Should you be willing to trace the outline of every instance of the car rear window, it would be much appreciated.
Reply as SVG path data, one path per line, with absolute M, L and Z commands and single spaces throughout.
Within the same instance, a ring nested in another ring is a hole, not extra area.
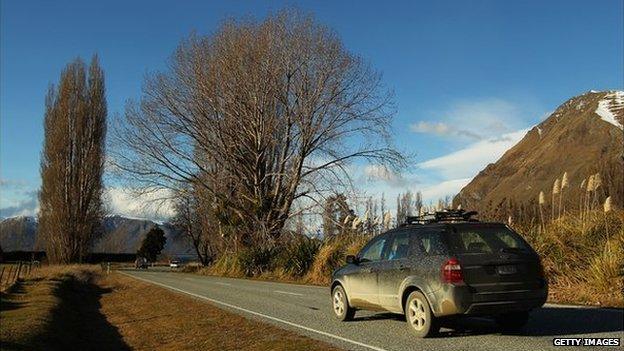
M 475 226 L 473 227 L 464 227 L 454 228 L 448 235 L 449 246 L 452 252 L 460 254 L 481 253 L 495 253 L 508 250 L 511 251 L 528 251 L 529 248 L 522 238 L 505 226 Z

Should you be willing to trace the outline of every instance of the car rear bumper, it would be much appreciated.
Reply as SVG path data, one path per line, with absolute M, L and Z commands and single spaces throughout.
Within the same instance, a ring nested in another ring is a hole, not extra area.
M 525 311 L 542 306 L 546 301 L 548 293 L 548 288 L 546 282 L 539 288 L 529 290 L 517 289 L 512 289 L 482 292 L 476 292 L 473 287 L 448 285 L 441 289 L 429 295 L 434 315 L 438 316 L 444 316 L 461 314 L 474 315 L 489 315 L 517 311 Z
M 532 299 L 517 300 L 505 301 L 499 301 L 475 303 L 471 304 L 463 314 L 476 315 L 488 315 L 499 314 L 503 312 L 525 311 L 542 306 L 545 302 L 545 298 L 536 298 Z

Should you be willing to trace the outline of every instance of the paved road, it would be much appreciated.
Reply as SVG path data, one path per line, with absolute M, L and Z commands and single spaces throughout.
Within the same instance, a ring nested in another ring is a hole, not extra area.
M 123 273 L 206 301 L 228 310 L 257 319 L 351 350 L 521 350 L 563 349 L 553 347 L 552 341 L 554 337 L 624 337 L 624 311 L 620 309 L 574 308 L 548 305 L 533 312 L 527 330 L 521 335 L 502 335 L 491 320 L 474 318 L 458 321 L 445 325 L 440 336 L 432 339 L 418 339 L 410 335 L 402 316 L 358 311 L 355 320 L 350 322 L 338 322 L 333 318 L 330 303 L 329 288 L 208 276 L 151 270 L 147 271 L 124 271 Z

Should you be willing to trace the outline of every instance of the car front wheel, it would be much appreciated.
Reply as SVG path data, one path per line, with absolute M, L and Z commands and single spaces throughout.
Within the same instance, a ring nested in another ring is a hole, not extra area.
M 355 310 L 349 306 L 345 291 L 342 286 L 338 285 L 332 290 L 332 305 L 334 313 L 337 319 L 341 321 L 345 321 L 352 320 L 355 314 Z
M 423 338 L 429 337 L 435 335 L 440 330 L 436 319 L 432 312 L 428 302 L 424 295 L 418 291 L 413 291 L 408 297 L 405 304 L 405 312 L 408 325 L 410 330 L 417 336 Z

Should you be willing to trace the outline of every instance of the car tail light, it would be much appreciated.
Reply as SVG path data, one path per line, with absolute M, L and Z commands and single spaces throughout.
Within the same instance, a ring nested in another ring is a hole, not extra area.
M 444 282 L 454 284 L 459 284 L 463 283 L 463 277 L 462 270 L 461 266 L 459 262 L 456 258 L 451 258 L 445 262 L 442 267 L 442 275 Z

